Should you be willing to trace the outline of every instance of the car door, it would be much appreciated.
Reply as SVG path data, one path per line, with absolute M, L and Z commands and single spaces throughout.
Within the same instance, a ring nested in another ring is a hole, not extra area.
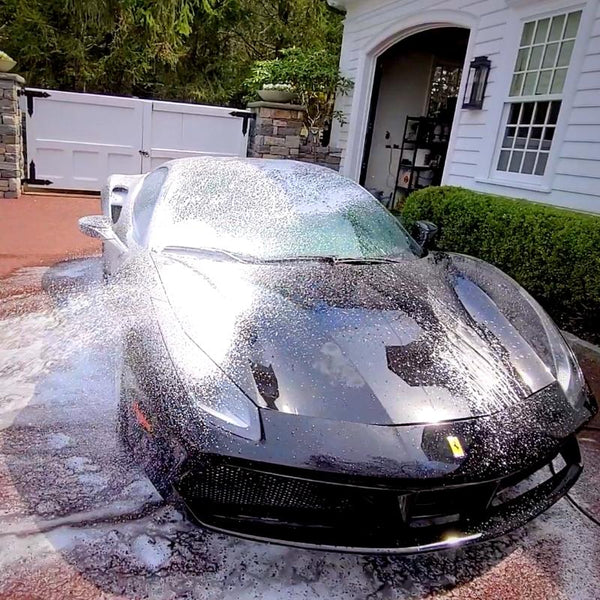
M 115 274 L 130 257 L 146 247 L 148 232 L 152 216 L 158 200 L 161 194 L 168 171 L 166 167 L 161 167 L 147 175 L 133 201 L 133 205 L 128 214 L 121 214 L 119 220 L 114 228 L 116 236 L 114 240 L 105 242 L 104 253 L 105 271 L 110 275 Z M 121 219 L 130 220 L 125 226 L 121 223 Z

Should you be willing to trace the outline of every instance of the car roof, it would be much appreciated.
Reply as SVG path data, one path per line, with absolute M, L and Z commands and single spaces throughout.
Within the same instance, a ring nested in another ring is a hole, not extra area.
M 272 210 L 287 209 L 324 209 L 350 205 L 353 200 L 362 203 L 378 203 L 375 198 L 355 182 L 326 167 L 311 163 L 285 159 L 270 159 L 204 156 L 172 160 L 160 166 L 169 170 L 164 187 L 169 192 L 161 197 L 162 202 L 188 207 L 195 203 L 215 206 L 235 199 L 236 204 L 242 203 L 246 209 L 257 208 L 261 213 L 270 206 Z
M 190 170 L 200 169 L 205 170 L 207 165 L 212 165 L 216 168 L 223 167 L 232 168 L 237 164 L 241 166 L 249 167 L 253 167 L 265 173 L 271 172 L 288 173 L 315 173 L 328 174 L 342 178 L 336 171 L 330 168 L 313 163 L 288 159 L 272 159 L 223 156 L 196 156 L 183 158 L 175 159 L 162 164 L 161 167 L 167 167 L 170 171 L 179 172 Z M 353 183 L 350 179 L 347 183 Z
M 291 160 L 226 157 L 192 157 L 170 161 L 161 166 L 169 170 L 153 219 L 152 227 L 157 233 L 175 223 L 200 221 L 221 229 L 234 227 L 239 237 L 249 228 L 276 228 L 309 215 L 328 215 L 366 208 L 372 210 L 380 209 L 380 203 L 362 187 L 327 167 Z

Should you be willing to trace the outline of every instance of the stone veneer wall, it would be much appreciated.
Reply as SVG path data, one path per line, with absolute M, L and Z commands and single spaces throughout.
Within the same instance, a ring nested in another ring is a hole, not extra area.
M 21 131 L 21 114 L 18 101 L 18 91 L 24 83 L 24 79 L 18 75 L 11 73 L 0 73 L 0 198 L 18 198 L 21 192 L 21 180 L 23 176 L 23 155 Z
M 336 149 L 315 144 L 302 144 L 300 133 L 303 127 L 305 107 L 298 105 L 268 102 L 252 102 L 247 107 L 257 115 L 251 131 L 248 149 L 248 156 L 262 158 L 291 159 L 323 165 L 338 170 L 340 165 L 341 157 L 341 151 Z

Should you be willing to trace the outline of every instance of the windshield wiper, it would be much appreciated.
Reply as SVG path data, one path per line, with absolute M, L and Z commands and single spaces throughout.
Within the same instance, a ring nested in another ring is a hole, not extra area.
M 324 262 L 332 265 L 341 264 L 366 265 L 371 264 L 387 264 L 400 262 L 403 259 L 392 257 L 342 257 L 327 255 L 299 255 L 295 256 L 274 258 L 256 259 L 259 263 L 283 263 L 306 262 Z
M 338 264 L 366 265 L 371 264 L 387 264 L 400 262 L 402 259 L 388 256 L 378 257 L 342 257 L 327 255 L 305 255 L 261 258 L 220 249 L 210 248 L 195 248 L 180 246 L 166 246 L 162 251 L 175 254 L 187 254 L 195 256 L 203 255 L 209 258 L 222 258 L 248 264 L 275 264 L 305 262 L 319 262 L 333 265 Z
M 333 265 L 377 265 L 397 263 L 403 259 L 387 256 L 375 256 L 371 257 L 367 256 L 325 256 L 319 255 L 311 256 L 303 255 L 301 256 L 286 256 L 279 258 L 270 258 L 256 259 L 256 262 L 266 264 L 305 262 L 321 262 Z
M 187 254 L 195 256 L 203 255 L 209 258 L 219 257 L 243 263 L 254 263 L 258 260 L 250 256 L 220 249 L 208 248 L 195 248 L 180 246 L 167 246 L 162 250 L 167 253 L 179 254 Z
M 339 264 L 354 264 L 358 265 L 377 264 L 391 264 L 401 262 L 402 260 L 401 258 L 386 256 L 388 257 L 335 257 L 333 262 Z
M 310 262 L 323 262 L 331 264 L 335 263 L 337 257 L 322 255 L 300 255 L 298 256 L 294 256 L 278 257 L 259 259 L 259 262 L 268 264 L 279 263 Z

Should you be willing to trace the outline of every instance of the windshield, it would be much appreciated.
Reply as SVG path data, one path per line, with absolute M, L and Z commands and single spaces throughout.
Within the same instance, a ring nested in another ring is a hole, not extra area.
M 392 256 L 416 256 L 420 250 L 394 217 L 361 187 L 327 169 L 317 169 L 292 163 L 287 165 L 266 163 L 214 161 L 204 163 L 196 161 L 187 170 L 171 174 L 165 201 L 156 213 L 151 229 L 151 245 L 158 249 L 174 246 L 195 249 L 208 248 L 268 260 L 310 256 L 321 257 L 372 258 Z

